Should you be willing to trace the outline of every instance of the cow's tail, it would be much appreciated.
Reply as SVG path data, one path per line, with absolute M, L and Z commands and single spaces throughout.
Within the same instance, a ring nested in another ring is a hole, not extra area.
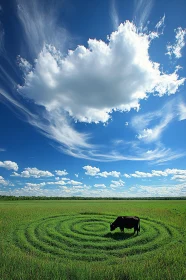
M 140 233 L 140 219 L 139 217 L 138 226 L 138 230 Z

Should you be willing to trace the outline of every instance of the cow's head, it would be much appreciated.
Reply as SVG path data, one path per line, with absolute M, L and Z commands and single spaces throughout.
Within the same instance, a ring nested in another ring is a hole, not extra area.
M 114 229 L 116 228 L 114 224 L 115 223 L 111 223 L 110 226 L 110 231 L 116 230 Z

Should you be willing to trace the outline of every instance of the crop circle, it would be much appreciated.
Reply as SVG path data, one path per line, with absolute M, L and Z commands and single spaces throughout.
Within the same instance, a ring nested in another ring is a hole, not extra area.
M 160 221 L 146 218 L 140 218 L 141 229 L 139 235 L 133 234 L 133 229 L 129 230 L 125 229 L 125 233 L 121 233 L 118 228 L 114 232 L 110 232 L 109 224 L 114 221 L 117 216 L 108 214 L 82 213 L 83 214 L 71 215 L 63 215 L 50 217 L 35 221 L 29 224 L 25 224 L 15 230 L 13 238 L 15 245 L 25 252 L 34 254 L 38 256 L 48 256 L 67 260 L 92 261 L 102 261 L 115 262 L 127 256 L 130 257 L 134 257 L 140 255 L 142 257 L 150 254 L 153 250 L 158 250 L 164 246 L 169 246 L 172 241 L 180 238 L 180 234 L 176 228 Z

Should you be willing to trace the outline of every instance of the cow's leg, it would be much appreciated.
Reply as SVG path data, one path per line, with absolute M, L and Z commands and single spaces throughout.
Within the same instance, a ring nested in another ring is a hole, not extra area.
M 137 236 L 138 234 L 138 228 L 136 227 L 134 227 L 134 234 L 135 234 L 137 230 Z
M 122 227 L 120 227 L 121 232 L 124 232 L 124 228 Z
M 134 235 L 137 230 L 137 236 L 138 234 L 138 227 L 135 227 L 134 230 Z

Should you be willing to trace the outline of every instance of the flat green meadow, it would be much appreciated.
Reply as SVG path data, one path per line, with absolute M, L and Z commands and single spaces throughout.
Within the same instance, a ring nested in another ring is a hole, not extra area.
M 87 279 L 96 280 L 112 280 L 117 279 L 130 280 L 161 280 L 182 280 L 186 279 L 186 200 L 55 200 L 32 200 L 28 201 L 0 201 L 0 279 L 5 280 L 54 279 L 75 280 Z M 129 230 L 125 229 L 125 233 L 121 233 L 119 229 L 110 232 L 109 224 L 114 221 L 116 217 L 122 215 L 135 215 L 141 218 L 141 229 L 139 235 L 133 235 L 133 229 Z

